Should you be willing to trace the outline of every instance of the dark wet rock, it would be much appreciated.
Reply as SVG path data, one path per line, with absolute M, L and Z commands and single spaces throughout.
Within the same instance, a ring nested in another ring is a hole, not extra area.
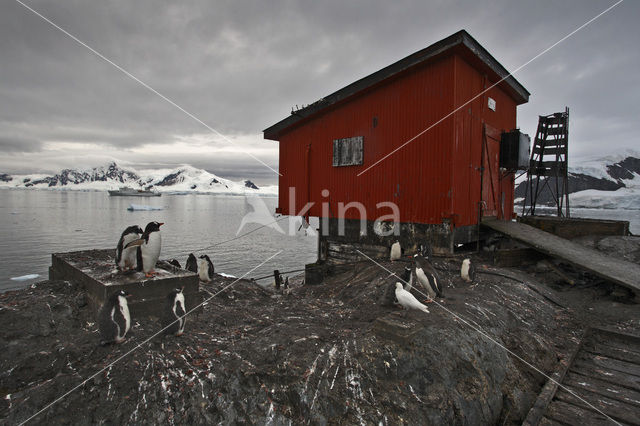
M 220 182 L 216 179 L 214 177 L 210 183 L 210 185 L 215 184 L 219 184 Z
M 88 302 L 87 299 L 86 294 L 82 292 L 83 293 L 79 293 L 75 298 L 75 304 L 76 304 L 78 308 L 82 308 L 86 306 Z
M 0 173 L 0 181 L 7 182 L 9 182 L 13 180 L 13 178 L 9 175 L 5 173 Z
M 245 180 L 244 182 L 244 186 L 248 188 L 257 190 L 259 189 L 254 183 L 249 180 Z
M 640 264 L 640 236 L 588 236 L 575 239 L 575 241 L 589 247 L 594 248 L 602 252 L 631 262 Z
M 459 258 L 450 264 L 440 261 L 441 277 L 447 288 L 447 298 L 440 301 L 447 310 L 431 303 L 429 315 L 416 311 L 407 312 L 377 303 L 388 293 L 389 275 L 374 265 L 360 265 L 317 286 L 302 286 L 294 280 L 288 294 L 260 288 L 247 281 L 240 281 L 188 317 L 184 336 L 150 337 L 159 331 L 159 322 L 152 318 L 134 318 L 131 333 L 123 344 L 100 347 L 94 314 L 89 305 L 78 303 L 82 289 L 71 283 L 56 280 L 39 283 L 33 288 L 0 294 L 0 402 L 0 422 L 20 423 L 87 378 L 91 379 L 33 420 L 38 423 L 123 424 L 162 423 L 282 424 L 310 422 L 320 424 L 464 424 L 520 424 L 546 379 L 500 347 L 505 347 L 549 374 L 576 343 L 584 325 L 576 323 L 571 313 L 541 295 L 537 283 L 522 273 L 524 282 L 480 273 L 474 285 L 464 284 L 458 276 Z M 234 280 L 218 276 L 203 288 L 205 299 L 231 284 Z M 400 274 L 405 265 L 384 262 L 384 266 Z M 494 342 L 463 323 L 461 319 L 486 332 Z M 109 366 L 129 351 L 133 351 L 115 365 Z

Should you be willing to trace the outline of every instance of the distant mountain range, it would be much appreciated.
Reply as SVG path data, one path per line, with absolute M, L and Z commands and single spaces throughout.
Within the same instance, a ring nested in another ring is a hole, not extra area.
M 81 190 L 107 190 L 127 186 L 138 189 L 150 189 L 161 192 L 170 193 L 256 194 L 276 195 L 278 191 L 277 186 L 259 187 L 249 180 L 233 181 L 220 177 L 201 169 L 186 165 L 173 169 L 141 170 L 121 167 L 113 162 L 105 166 L 88 169 L 65 169 L 54 175 L 31 174 L 27 175 L 11 175 L 0 173 L 0 188 L 19 188 Z M 600 158 L 570 161 L 569 178 L 570 205 L 574 207 L 597 208 L 640 209 L 640 153 L 628 151 L 616 155 Z M 525 194 L 526 178 L 515 186 L 516 202 L 521 203 Z M 552 200 L 550 192 L 542 193 L 539 203 L 548 203 Z
M 578 161 L 569 163 L 568 183 L 570 207 L 599 208 L 640 209 L 640 153 L 628 151 L 623 153 L 602 158 L 596 158 Z M 515 186 L 516 201 L 521 203 L 526 193 L 526 179 Z M 548 204 L 553 202 L 552 195 L 548 189 L 539 194 L 538 202 L 542 204 Z M 551 187 L 556 187 L 553 179 L 550 183 Z
M 165 169 L 137 171 L 130 168 L 123 168 L 113 162 L 105 166 L 88 169 L 65 169 L 54 175 L 31 174 L 27 175 L 10 175 L 0 172 L 0 187 L 11 188 L 54 189 L 81 190 L 104 190 L 117 189 L 122 186 L 127 186 L 137 189 L 149 189 L 161 192 L 174 193 L 186 193 L 190 192 L 203 193 L 238 194 L 245 194 L 249 193 L 266 195 L 277 194 L 277 186 L 259 187 L 249 180 L 237 182 L 222 178 L 206 171 L 186 165 L 173 169 Z

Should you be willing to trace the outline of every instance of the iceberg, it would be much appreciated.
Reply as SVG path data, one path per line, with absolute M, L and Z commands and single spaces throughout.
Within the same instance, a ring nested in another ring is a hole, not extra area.
M 41 275 L 37 274 L 29 274 L 27 275 L 26 275 L 15 277 L 10 278 L 11 280 L 16 281 L 25 281 L 34 279 L 39 277 Z
M 132 211 L 158 211 L 163 210 L 163 207 L 158 206 L 144 205 L 134 204 L 130 204 L 127 210 Z

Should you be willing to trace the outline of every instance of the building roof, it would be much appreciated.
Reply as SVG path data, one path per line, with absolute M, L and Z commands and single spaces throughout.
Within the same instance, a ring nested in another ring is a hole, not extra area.
M 499 85 L 519 104 L 528 102 L 530 93 L 483 47 L 465 30 L 460 30 L 452 35 L 433 44 L 394 63 L 359 80 L 354 82 L 306 107 L 296 111 L 286 118 L 264 130 L 265 139 L 278 140 L 279 133 L 295 124 L 325 109 L 403 72 L 409 69 L 441 56 L 455 49 L 476 59 L 479 66 L 492 73 L 495 80 L 504 79 Z

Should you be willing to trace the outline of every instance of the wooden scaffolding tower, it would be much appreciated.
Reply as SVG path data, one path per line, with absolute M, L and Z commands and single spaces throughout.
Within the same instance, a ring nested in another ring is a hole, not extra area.
M 567 106 L 564 111 L 545 116 L 540 116 L 529 165 L 525 198 L 523 205 L 523 216 L 536 214 L 536 207 L 543 203 L 547 204 L 552 203 L 555 207 L 558 217 L 570 217 L 568 182 L 568 139 L 569 109 Z

